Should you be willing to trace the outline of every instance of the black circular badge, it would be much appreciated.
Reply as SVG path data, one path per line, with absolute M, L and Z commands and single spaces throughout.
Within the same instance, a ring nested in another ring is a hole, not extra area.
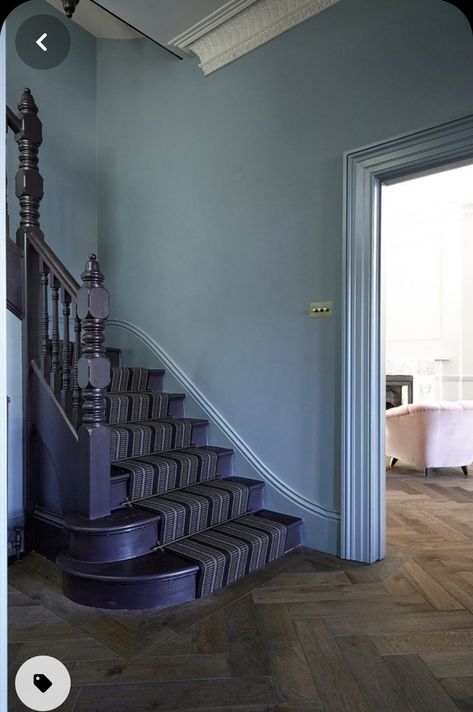
M 50 69 L 60 64 L 66 57 L 70 50 L 71 42 L 69 31 L 61 21 L 51 15 L 36 15 L 25 21 L 19 28 L 17 32 L 15 42 L 17 53 L 26 64 L 35 69 Z

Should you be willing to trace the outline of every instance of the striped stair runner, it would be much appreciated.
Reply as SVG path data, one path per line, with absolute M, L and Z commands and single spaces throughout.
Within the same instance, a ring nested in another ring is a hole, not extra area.
M 110 393 L 105 395 L 106 405 L 106 419 L 109 424 L 114 424 L 151 420 L 168 417 L 169 395 L 166 393 L 161 393 L 149 391 L 140 391 L 138 392 L 116 393 Z
M 260 486 L 258 481 L 231 477 L 225 480 L 217 471 L 220 448 L 192 445 L 193 422 L 203 422 L 181 417 L 169 417 L 170 395 L 149 389 L 150 373 L 146 368 L 111 368 L 111 380 L 106 396 L 106 417 L 110 426 L 112 471 L 114 475 L 128 474 L 128 503 L 133 509 L 157 515 L 158 547 L 176 556 L 199 567 L 196 596 L 205 597 L 274 561 L 285 553 L 287 541 L 287 522 L 276 521 L 279 515 L 265 511 L 261 517 L 249 512 L 250 502 L 260 505 L 261 499 L 250 499 L 251 487 Z
M 192 421 L 185 419 L 169 419 L 152 420 L 111 426 L 111 461 L 134 457 L 139 457 L 169 450 L 191 447 Z
M 129 368 L 117 367 L 111 369 L 111 380 L 109 385 L 107 391 L 115 393 L 120 392 L 134 392 L 147 390 L 149 375 L 149 370 L 142 368 Z
M 197 597 L 205 597 L 229 584 L 234 582 L 276 560 L 284 554 L 287 530 L 284 525 L 277 522 L 252 515 L 247 515 L 166 546 L 166 550 L 179 555 L 199 565 L 200 573 L 197 590 Z
M 131 458 L 114 462 L 112 468 L 114 472 L 128 472 L 130 476 L 129 485 L 129 500 L 135 500 L 192 485 L 196 483 L 214 479 L 217 473 L 217 453 L 210 449 L 200 449 L 195 447 L 181 450 L 168 451 L 163 453 Z
M 248 510 L 249 487 L 245 484 L 216 479 L 210 482 L 201 484 L 137 502 L 135 506 L 161 515 L 159 543 L 166 544 L 222 523 L 244 514 Z

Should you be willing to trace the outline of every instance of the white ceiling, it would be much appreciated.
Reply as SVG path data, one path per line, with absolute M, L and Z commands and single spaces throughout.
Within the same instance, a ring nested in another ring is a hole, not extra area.
M 132 0 L 97 0 L 99 4 L 160 43 L 165 44 L 190 27 L 219 8 L 227 4 L 228 0 Z M 81 2 L 90 2 L 90 0 L 81 0 Z
M 157 42 L 166 46 L 168 42 L 218 9 L 232 3 L 226 0 L 91 0 L 80 0 L 72 19 L 96 37 L 114 39 L 131 39 L 141 36 L 128 26 L 130 25 Z M 48 0 L 49 3 L 63 12 L 62 0 Z M 173 46 L 171 51 L 182 54 L 179 49 Z
M 129 28 L 126 24 L 115 18 L 107 12 L 88 0 L 81 0 L 78 5 L 74 14 L 73 21 L 75 21 L 91 34 L 99 38 L 116 39 L 132 39 L 139 38 L 141 35 Z M 48 0 L 49 3 L 64 14 L 62 0 Z

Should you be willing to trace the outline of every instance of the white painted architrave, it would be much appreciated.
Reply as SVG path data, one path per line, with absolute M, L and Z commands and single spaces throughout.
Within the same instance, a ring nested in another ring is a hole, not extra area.
M 382 331 L 382 310 L 380 244 L 380 212 L 381 184 L 462 162 L 467 163 L 473 159 L 473 115 L 347 153 L 344 157 L 344 218 L 342 360 L 342 476 L 341 551 L 342 558 L 371 563 L 385 556 L 384 406 L 381 401 L 385 381 Z
M 335 4 L 341 0 L 232 0 L 225 5 L 169 42 L 169 45 L 197 55 L 200 60 L 200 65 L 205 75 L 209 74 L 274 38 L 280 34 Z

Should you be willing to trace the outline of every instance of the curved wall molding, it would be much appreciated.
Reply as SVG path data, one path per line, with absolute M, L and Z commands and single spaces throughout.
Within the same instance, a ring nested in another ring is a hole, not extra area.
M 340 0 L 233 0 L 218 11 L 207 17 L 172 40 L 169 45 L 197 55 L 200 60 L 200 65 L 205 75 L 209 74 L 256 48 L 311 17 L 336 4 Z
M 277 476 L 258 456 L 199 389 L 169 355 L 152 337 L 139 327 L 126 321 L 109 319 L 106 325 L 121 329 L 130 333 L 142 341 L 151 352 L 162 361 L 165 367 L 180 383 L 222 432 L 265 481 L 272 485 L 279 493 L 309 513 L 337 523 L 340 521 L 340 512 L 310 500 L 290 487 Z

